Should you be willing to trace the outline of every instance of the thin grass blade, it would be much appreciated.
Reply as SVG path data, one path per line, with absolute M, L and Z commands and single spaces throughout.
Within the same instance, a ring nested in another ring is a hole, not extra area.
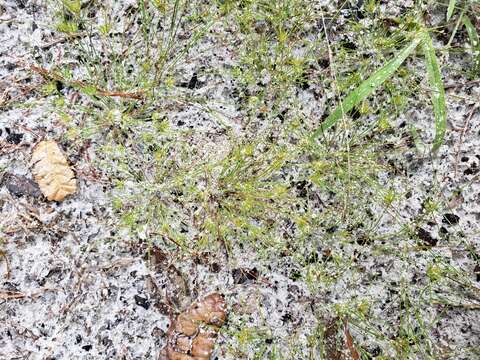
M 445 92 L 440 69 L 431 38 L 426 30 L 422 32 L 422 46 L 425 57 L 428 81 L 432 92 L 431 96 L 435 119 L 435 137 L 433 142 L 432 151 L 436 152 L 443 142 L 446 129 L 446 109 Z
M 347 112 L 360 103 L 382 85 L 387 79 L 391 77 L 408 56 L 414 51 L 422 39 L 421 35 L 416 35 L 409 44 L 398 53 L 398 55 L 364 81 L 345 98 L 325 120 L 318 129 L 315 130 L 310 136 L 310 141 L 313 141 L 326 130 L 336 124 L 338 120 L 342 118 Z
M 476 29 L 475 28 L 470 20 L 467 16 L 463 16 L 462 20 L 465 27 L 467 31 L 472 47 L 477 47 L 480 45 L 479 40 L 479 36 Z
M 456 1 L 458 0 L 450 0 L 449 3 L 447 10 L 447 13 L 446 18 L 448 22 L 453 14 L 456 5 Z
M 462 21 L 467 31 L 469 38 L 470 43 L 474 54 L 474 66 L 475 72 L 480 72 L 480 38 L 477 31 L 475 27 L 467 16 L 463 16 Z

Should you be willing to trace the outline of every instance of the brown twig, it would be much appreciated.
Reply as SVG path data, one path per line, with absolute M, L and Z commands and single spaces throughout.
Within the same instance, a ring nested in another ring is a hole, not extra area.
M 0 299 L 3 300 L 14 300 L 18 299 L 29 298 L 31 299 L 39 296 L 46 291 L 54 290 L 56 289 L 47 288 L 43 288 L 39 290 L 38 291 L 27 294 L 23 292 L 18 291 L 2 290 L 0 288 Z
M 434 300 L 432 300 L 432 304 L 446 306 L 458 308 L 462 308 L 470 310 L 480 310 L 480 304 L 473 303 L 469 304 L 463 303 L 446 303 Z
M 462 87 L 466 86 L 475 85 L 480 83 L 480 80 L 473 80 L 463 83 L 448 84 L 444 86 L 444 89 L 448 89 Z
M 103 96 L 111 97 L 115 97 L 128 98 L 138 100 L 143 100 L 145 97 L 143 91 L 139 92 L 131 92 L 109 91 L 100 89 L 87 83 L 83 81 L 77 80 L 71 81 L 71 85 L 77 86 L 81 88 L 92 87 L 95 89 L 96 94 Z M 30 69 L 35 72 L 47 78 L 55 80 L 65 82 L 62 76 L 56 73 L 40 67 L 34 65 L 30 65 Z
M 353 342 L 353 339 L 348 329 L 347 321 L 345 319 L 344 324 L 344 331 L 346 343 L 346 345 L 349 350 L 351 356 L 353 360 L 359 360 L 361 359 L 359 354 Z
M 24 145 L 19 144 L 17 145 L 13 144 L 9 144 L 4 142 L 0 140 L 0 154 L 3 155 L 11 153 L 16 151 L 22 147 Z
M 43 136 L 38 135 L 37 133 L 30 128 L 24 125 L 21 124 L 17 125 L 23 130 L 30 133 L 33 136 L 38 139 L 38 138 L 42 138 Z
M 114 261 L 110 264 L 102 266 L 101 268 L 104 272 L 108 273 L 114 270 L 122 267 L 126 267 L 130 265 L 135 262 L 135 259 L 131 258 L 121 258 Z
M 74 33 L 67 36 L 54 40 L 49 43 L 44 44 L 39 46 L 41 48 L 39 49 L 45 50 L 49 49 L 51 47 L 64 42 L 68 40 L 76 38 L 83 37 L 87 35 L 87 33 Z
M 23 292 L 16 291 L 0 290 L 0 299 L 4 300 L 19 299 L 26 297 L 26 294 L 22 293 Z

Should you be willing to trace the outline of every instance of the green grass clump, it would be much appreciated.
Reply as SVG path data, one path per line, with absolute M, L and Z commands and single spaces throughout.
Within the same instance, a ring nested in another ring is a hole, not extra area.
M 284 165 L 288 157 L 282 149 L 274 148 L 263 148 L 261 155 L 256 155 L 261 144 L 239 144 L 228 150 L 225 157 L 217 161 L 206 161 L 197 158 L 190 152 L 187 156 L 193 164 L 183 164 L 175 159 L 177 152 L 163 158 L 163 152 L 155 162 L 156 170 L 153 182 L 145 179 L 137 181 L 135 185 L 141 187 L 141 191 L 123 201 L 119 208 L 132 204 L 132 212 L 127 213 L 126 224 L 133 228 L 140 224 L 149 224 L 162 242 L 171 245 L 168 241 L 172 240 L 188 249 L 201 251 L 217 249 L 222 246 L 231 256 L 232 241 L 256 248 L 283 248 L 285 244 L 278 235 L 278 226 L 288 217 L 298 201 L 292 195 L 286 182 L 275 176 Z M 179 234 L 178 228 L 185 224 L 196 232 L 187 237 Z M 142 206 L 137 205 L 141 200 Z

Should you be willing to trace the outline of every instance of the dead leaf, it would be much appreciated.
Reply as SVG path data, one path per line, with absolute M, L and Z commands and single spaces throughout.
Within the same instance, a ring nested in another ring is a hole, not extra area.
M 0 257 L 4 259 L 6 266 L 6 270 L 5 277 L 7 280 L 10 276 L 10 266 L 9 259 L 8 259 L 6 251 L 5 251 L 2 249 L 0 249 Z
M 33 171 L 34 176 L 42 192 L 48 200 L 61 201 L 68 195 L 76 192 L 76 181 L 73 172 L 67 162 L 67 160 L 55 141 L 42 141 L 35 147 L 32 155 Z
M 168 335 L 167 356 L 168 360 L 208 360 L 212 354 L 218 331 L 225 321 L 227 316 L 226 305 L 223 295 L 216 293 L 212 293 L 202 300 L 192 304 L 186 311 L 180 314 L 172 325 Z

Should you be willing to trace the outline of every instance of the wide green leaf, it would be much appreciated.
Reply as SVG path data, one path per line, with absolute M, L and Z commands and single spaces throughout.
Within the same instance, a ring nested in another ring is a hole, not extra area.
M 409 44 L 398 53 L 396 57 L 391 60 L 381 68 L 374 73 L 351 92 L 346 97 L 314 132 L 310 136 L 310 141 L 313 141 L 326 130 L 336 124 L 344 115 L 370 95 L 383 84 L 386 80 L 392 76 L 399 67 L 405 60 L 415 49 L 422 40 L 422 36 L 418 33 Z

